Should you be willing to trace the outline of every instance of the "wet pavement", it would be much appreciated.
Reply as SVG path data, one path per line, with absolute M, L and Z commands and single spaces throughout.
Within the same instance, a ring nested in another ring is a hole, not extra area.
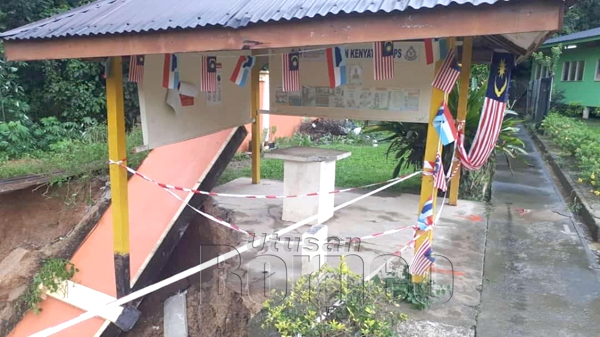
M 529 155 L 525 157 L 527 162 L 511 160 L 512 174 L 503 156 L 499 157 L 497 168 L 492 187 L 492 206 L 490 206 L 484 265 L 483 286 L 475 335 L 484 337 L 507 336 L 600 336 L 600 282 L 597 264 L 589 250 L 584 227 L 576 221 L 560 194 L 546 166 L 525 130 L 521 130 L 520 136 L 524 141 Z

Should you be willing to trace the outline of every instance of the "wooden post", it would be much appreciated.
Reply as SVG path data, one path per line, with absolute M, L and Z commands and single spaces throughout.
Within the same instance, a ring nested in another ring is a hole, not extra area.
M 439 136 L 433 126 L 432 122 L 436 115 L 444 99 L 444 92 L 436 88 L 432 88 L 432 94 L 431 99 L 429 120 L 427 130 L 425 153 L 424 161 L 434 162 L 439 146 Z M 419 207 L 418 212 L 420 213 L 426 201 L 433 196 L 433 209 L 432 207 L 433 217 L 436 213 L 437 189 L 433 189 L 434 179 L 432 175 L 424 175 L 422 182 L 420 196 Z M 421 236 L 416 240 L 414 250 L 415 254 L 424 241 L 428 238 L 433 242 L 433 230 L 425 231 L 417 230 L 416 236 Z M 424 280 L 424 276 L 412 275 L 412 282 L 419 283 Z M 443 60 L 436 62 L 434 76 L 439 70 Z M 453 39 L 450 39 L 449 48 L 454 48 Z
M 261 176 L 260 168 L 261 158 L 261 137 L 262 133 L 261 124 L 261 116 L 259 113 L 260 91 L 259 89 L 260 85 L 259 81 L 260 73 L 260 68 L 257 63 L 252 69 L 251 74 L 251 115 L 253 119 L 252 126 L 252 142 L 251 146 L 252 166 L 252 184 L 259 184 Z
M 467 115 L 467 109 L 468 97 L 470 86 L 470 81 L 472 58 L 473 37 L 465 37 L 463 41 L 462 68 L 460 79 L 459 98 L 457 116 L 457 122 L 464 121 Z M 457 206 L 457 204 L 460 184 L 461 170 L 459 169 L 451 180 L 450 188 L 449 205 Z M 455 163 L 451 164 L 455 166 Z
M 130 292 L 129 227 L 127 176 L 127 171 L 116 165 L 110 165 L 109 171 L 110 175 L 112 215 L 113 219 L 113 244 L 117 297 L 122 297 Z M 127 158 L 124 107 L 122 69 L 122 58 L 118 56 L 110 59 L 109 73 L 106 82 L 106 93 L 107 107 L 109 159 L 115 161 L 122 161 L 126 164 Z

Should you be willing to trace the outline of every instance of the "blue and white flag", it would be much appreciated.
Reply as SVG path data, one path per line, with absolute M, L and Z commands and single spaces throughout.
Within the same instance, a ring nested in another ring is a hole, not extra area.
M 417 224 L 420 230 L 424 231 L 428 229 L 429 226 L 433 225 L 433 197 L 430 197 L 423 205 L 421 213 L 418 218 L 418 222 Z
M 240 87 L 244 87 L 248 78 L 250 77 L 251 70 L 256 62 L 256 58 L 247 54 L 246 56 L 240 56 L 231 77 L 231 81 L 235 83 Z
M 165 54 L 164 60 L 163 71 L 163 87 L 171 89 L 178 89 L 179 85 L 179 73 L 177 61 L 177 56 L 174 54 Z
M 437 114 L 434 118 L 432 123 L 434 127 L 438 134 L 443 145 L 447 145 L 455 141 L 458 137 L 454 119 L 451 114 L 449 109 L 447 105 L 443 104 L 439 109 Z
M 341 86 L 346 84 L 346 52 L 345 47 L 335 46 L 337 47 L 327 48 L 326 52 L 327 58 L 328 68 L 330 87 L 333 88 Z

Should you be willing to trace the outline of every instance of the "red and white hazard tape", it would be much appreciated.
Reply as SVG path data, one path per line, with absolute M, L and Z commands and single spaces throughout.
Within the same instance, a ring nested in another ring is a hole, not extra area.
M 170 190 L 165 188 L 162 188 L 166 191 L 172 195 L 179 200 L 185 203 L 186 205 L 199 214 L 217 223 L 233 230 L 250 236 L 255 237 L 255 234 L 242 229 L 235 225 L 227 222 L 224 220 L 201 211 L 188 203 L 182 198 Z
M 159 182 L 123 164 L 121 160 L 117 162 L 110 160 L 108 164 L 117 165 L 125 169 L 132 174 L 140 177 L 145 180 L 153 183 L 165 189 L 181 191 L 204 195 L 223 197 L 257 199 L 279 199 L 292 198 L 309 197 L 314 196 L 336 194 L 348 192 L 359 189 L 363 189 L 401 180 L 402 180 L 409 176 L 404 176 L 362 186 L 343 189 L 326 192 L 316 192 L 294 195 L 250 195 L 240 194 L 220 193 L 197 190 L 194 189 L 176 186 Z M 414 175 L 410 175 L 411 178 Z
M 411 226 L 404 226 L 398 228 L 382 232 L 372 234 L 358 238 L 354 238 L 350 241 L 352 242 L 357 241 L 361 241 L 375 238 L 388 235 L 394 234 L 407 229 L 411 228 Z
M 156 283 L 131 293 L 116 300 L 102 305 L 85 312 L 76 317 L 52 327 L 47 328 L 32 335 L 29 337 L 46 337 L 55 334 L 79 323 L 83 322 L 96 316 L 108 308 L 119 306 L 137 299 L 202 271 L 234 257 L 238 257 L 243 253 L 251 249 L 252 245 L 244 244 L 212 259 L 167 278 Z M 319 215 L 316 214 L 289 226 L 258 240 L 258 245 L 272 240 L 276 237 L 281 237 L 290 232 L 308 224 L 313 221 L 317 220 Z M 333 211 L 335 212 L 401 182 L 403 180 L 398 180 L 374 190 L 361 195 L 349 201 L 334 207 Z M 404 180 L 422 173 L 420 171 L 412 174 L 403 179 Z

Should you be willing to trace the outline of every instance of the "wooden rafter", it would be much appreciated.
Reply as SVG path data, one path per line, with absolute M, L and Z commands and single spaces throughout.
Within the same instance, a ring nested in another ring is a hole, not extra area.
M 476 36 L 559 30 L 562 19 L 563 2 L 558 0 L 529 0 L 504 2 L 491 5 L 470 6 L 453 4 L 445 7 L 439 6 L 432 9 L 408 10 L 396 13 L 368 14 L 346 14 L 308 19 L 255 24 L 245 28 L 237 29 L 204 27 L 192 30 L 170 30 L 157 32 L 36 40 L 8 40 L 4 42 L 6 55 L 9 60 L 30 60 L 72 58 L 85 58 L 127 55 L 250 49 L 256 49 L 368 42 L 380 40 L 405 40 L 435 37 Z

